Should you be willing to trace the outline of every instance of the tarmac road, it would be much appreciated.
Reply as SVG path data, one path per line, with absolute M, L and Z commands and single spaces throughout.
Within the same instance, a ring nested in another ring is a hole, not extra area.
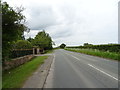
M 82 54 L 74 52 L 64 50 L 60 49 L 59 50 L 55 50 L 54 55 L 54 59 L 50 69 L 50 71 L 46 81 L 46 85 L 45 83 L 44 88 L 118 88 L 118 62 L 113 60 L 109 60 L 101 58 L 94 56 Z

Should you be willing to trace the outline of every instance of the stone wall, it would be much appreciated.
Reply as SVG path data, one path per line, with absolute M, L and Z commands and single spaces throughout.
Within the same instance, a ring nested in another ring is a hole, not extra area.
M 31 60 L 33 60 L 31 59 L 35 56 L 33 55 L 27 55 L 25 56 L 13 59 L 10 61 L 6 61 L 5 63 L 5 67 L 4 65 L 3 70 L 8 70 L 12 68 L 14 68 L 23 64 Z

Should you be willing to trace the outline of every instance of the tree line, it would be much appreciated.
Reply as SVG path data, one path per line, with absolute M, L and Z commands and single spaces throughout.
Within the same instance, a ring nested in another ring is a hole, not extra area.
M 65 48 L 72 48 L 85 49 L 96 49 L 102 51 L 106 51 L 113 52 L 120 53 L 120 44 L 108 44 L 94 45 L 86 43 L 84 43 L 84 46 L 75 46 L 71 47 L 73 46 L 69 47 L 71 46 Z

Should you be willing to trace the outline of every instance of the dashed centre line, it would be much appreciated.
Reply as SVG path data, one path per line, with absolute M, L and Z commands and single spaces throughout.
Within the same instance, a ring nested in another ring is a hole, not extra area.
M 113 79 L 118 81 L 119 80 L 115 77 L 101 70 L 90 64 L 87 65 L 93 68 L 106 75 L 112 78 L 113 78 Z M 80 59 L 74 56 L 67 53 L 64 53 L 71 56 L 76 59 L 80 61 Z
M 80 61 L 80 59 L 74 56 L 67 53 L 64 53 L 71 56 L 76 59 Z
M 93 68 L 102 73 L 112 78 L 113 78 L 113 79 L 118 81 L 119 80 L 115 77 L 101 70 L 90 64 L 87 65 Z M 76 59 L 80 61 L 80 59 L 74 56 L 67 53 L 64 53 L 71 56 Z
M 101 70 L 97 68 L 90 64 L 88 64 L 89 66 L 95 69 L 108 76 L 114 79 L 115 80 L 119 80 L 117 78 Z

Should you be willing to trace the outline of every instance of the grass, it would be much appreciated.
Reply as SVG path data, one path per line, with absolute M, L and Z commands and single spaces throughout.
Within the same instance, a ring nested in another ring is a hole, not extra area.
M 50 50 L 46 50 L 45 53 L 46 54 L 50 54 L 54 52 L 54 50 L 59 49 L 61 48 L 54 48 Z
M 43 63 L 44 63 L 44 60 L 47 59 L 48 56 L 39 56 L 34 58 L 32 58 L 34 59 L 18 67 L 5 72 L 3 72 L 3 78 L 2 76 L 3 79 L 2 84 L 2 88 L 21 88 L 28 77 L 31 76 L 34 71 Z
M 54 50 L 53 49 L 51 50 L 46 50 L 45 54 L 48 54 L 53 53 Z
M 97 50 L 89 49 L 77 49 L 69 48 L 64 49 L 67 50 L 77 52 L 86 54 L 95 56 L 99 56 L 99 57 L 111 59 L 116 60 L 120 60 L 120 54 L 119 53 L 111 52 L 106 52 Z

